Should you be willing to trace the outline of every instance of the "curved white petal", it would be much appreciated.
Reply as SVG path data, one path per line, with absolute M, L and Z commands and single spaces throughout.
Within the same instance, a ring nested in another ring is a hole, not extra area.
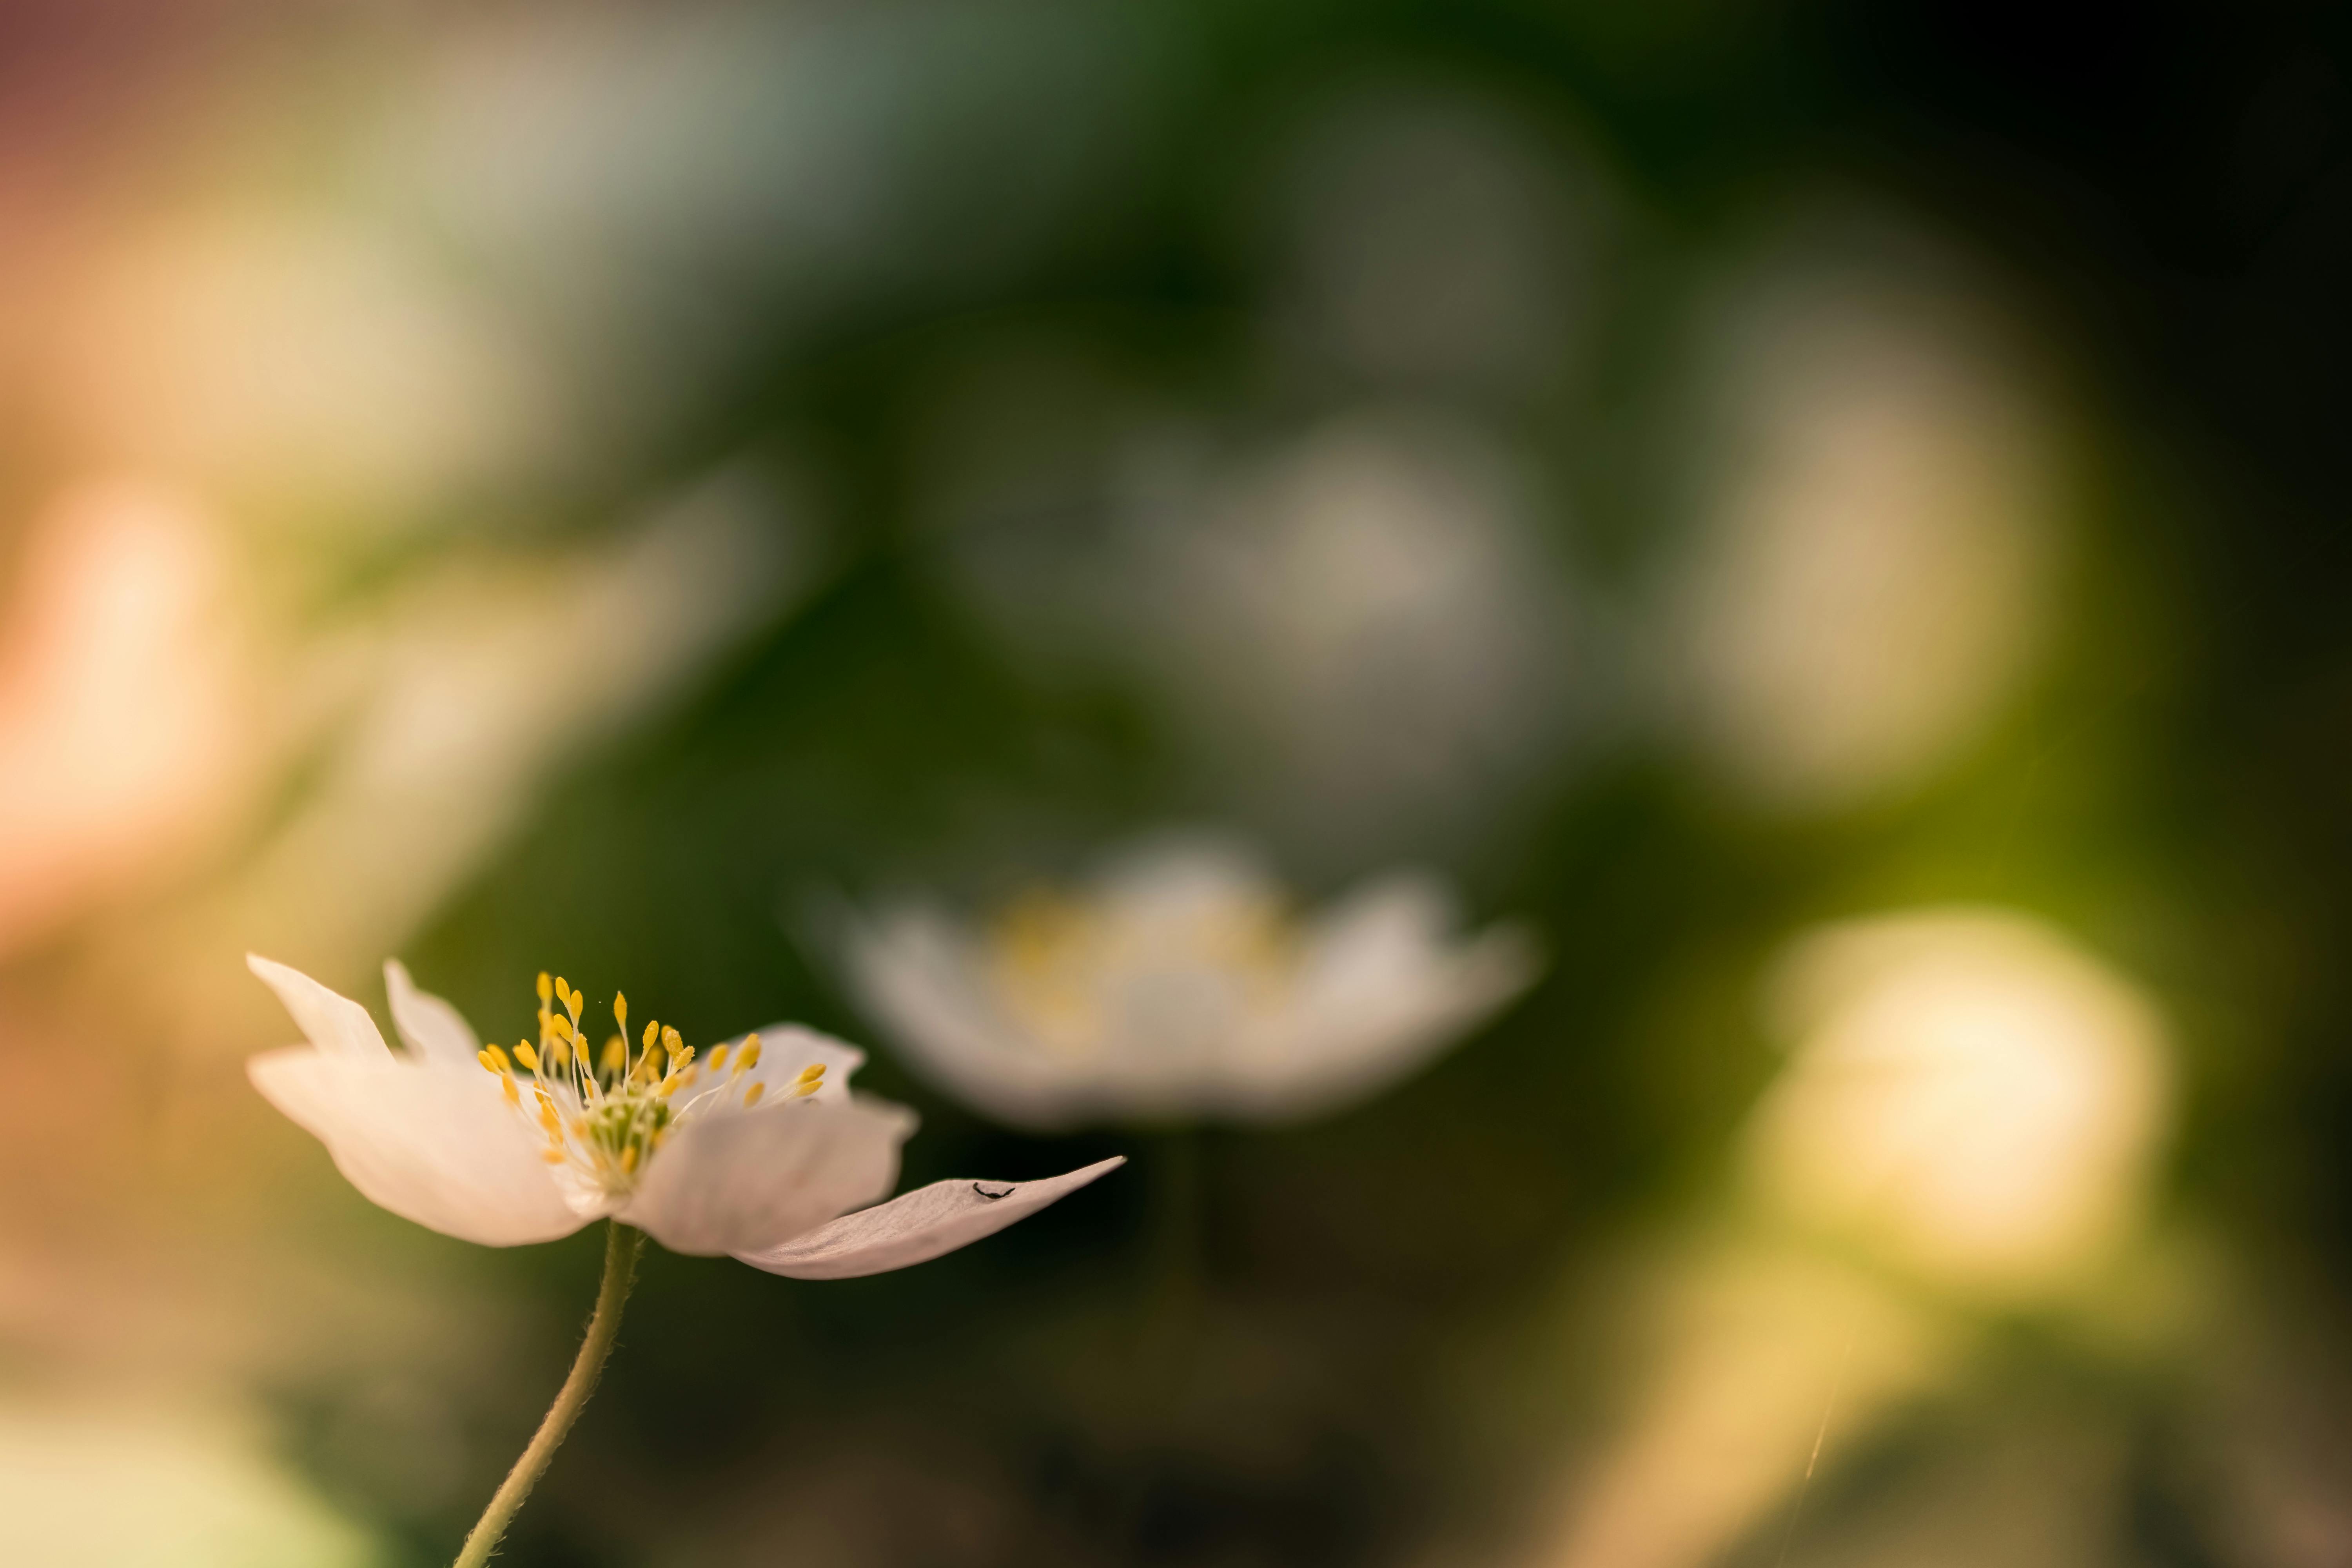
M 248 952 L 247 967 L 275 992 L 311 1045 L 331 1055 L 363 1060 L 390 1059 L 390 1051 L 367 1009 L 290 967 Z
M 922 1263 L 988 1236 L 1044 1207 L 1126 1163 L 1123 1157 L 1115 1157 L 1053 1178 L 1024 1183 L 999 1184 L 954 1179 L 935 1183 L 874 1207 L 850 1214 L 774 1247 L 735 1255 L 745 1263 L 776 1275 L 815 1279 L 856 1278 Z
M 1316 924 L 1290 1005 L 1272 1037 L 1234 1058 L 1238 1069 L 1224 1099 L 1231 1112 L 1263 1120 L 1287 1120 L 1328 1111 L 1400 1079 L 1447 1047 L 1528 985 L 1540 971 L 1539 950 L 1529 932 L 1502 924 L 1469 937 L 1451 937 L 1452 902 L 1436 880 L 1409 874 L 1383 879 L 1346 899 Z
M 404 965 L 396 959 L 387 959 L 384 965 L 385 984 L 396 1033 L 412 1052 L 426 1059 L 446 1065 L 472 1067 L 480 1047 L 479 1037 L 459 1011 L 445 999 L 416 987 Z
M 849 927 L 845 952 L 849 978 L 862 1003 L 886 1030 L 911 1066 L 984 1113 L 1012 1124 L 1040 1130 L 1060 1128 L 1082 1107 L 1073 1101 L 1085 1092 L 1089 1066 L 1054 1056 L 1023 1036 L 1005 1018 L 980 973 L 980 963 L 971 934 L 955 921 L 929 908 L 902 908 Z
M 677 1126 L 653 1159 L 645 1178 L 618 1217 L 643 1228 L 672 1251 L 691 1255 L 728 1254 L 771 1247 L 887 1194 L 896 1180 L 899 1146 L 916 1125 L 913 1112 L 886 1101 L 859 1098 L 840 1104 L 786 1100 L 736 1115 L 704 1115 Z
M 777 1022 L 725 1042 L 728 1057 L 710 1076 L 697 1080 L 704 1094 L 721 1085 L 731 1085 L 731 1091 L 711 1098 L 712 1108 L 723 1113 L 726 1106 L 740 1106 L 743 1091 L 755 1083 L 761 1085 L 764 1099 L 785 1095 L 804 1068 L 820 1065 L 825 1069 L 818 1090 L 805 1098 L 825 1104 L 845 1103 L 850 1100 L 849 1080 L 866 1059 L 864 1050 L 800 1025 Z M 759 1066 L 735 1077 L 732 1061 L 751 1033 L 761 1037 L 761 1049 Z
M 503 1100 L 496 1079 L 474 1067 L 465 1071 L 403 1062 L 388 1055 L 373 1062 L 299 1047 L 256 1056 L 247 1064 L 249 1079 L 272 1104 L 325 1144 L 339 1169 L 366 1197 L 395 1214 L 441 1233 L 485 1245 L 506 1246 L 554 1239 L 577 1229 L 594 1215 L 577 1212 L 566 1200 L 523 1121 Z

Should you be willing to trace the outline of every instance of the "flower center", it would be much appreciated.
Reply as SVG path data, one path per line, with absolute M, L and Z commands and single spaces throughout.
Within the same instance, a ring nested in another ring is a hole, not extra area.
M 539 1042 L 522 1041 L 510 1049 L 486 1045 L 478 1058 L 499 1080 L 506 1098 L 544 1136 L 543 1160 L 605 1194 L 630 1191 L 676 1125 L 726 1104 L 759 1105 L 767 1089 L 766 1078 L 758 1073 L 762 1046 L 756 1033 L 734 1046 L 720 1044 L 701 1059 L 676 1028 L 648 1020 L 634 1047 L 629 1042 L 626 996 L 616 992 L 612 1008 L 618 1030 L 593 1051 L 580 1024 L 585 994 L 545 972 L 537 977 Z M 824 1068 L 818 1063 L 804 1068 L 783 1092 L 783 1098 L 805 1098 L 823 1087 Z
M 1279 998 L 1297 969 L 1298 942 L 1297 925 L 1277 898 L 1238 889 L 1159 905 L 1034 889 L 1006 904 L 988 928 L 988 966 L 998 995 L 1014 1020 L 1045 1048 L 1068 1057 L 1093 1054 L 1138 1011 L 1162 1012 L 1171 997 L 1196 999 L 1212 1011 L 1248 1012 Z

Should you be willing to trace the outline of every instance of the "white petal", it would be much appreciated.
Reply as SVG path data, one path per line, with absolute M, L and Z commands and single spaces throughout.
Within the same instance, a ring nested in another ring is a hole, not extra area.
M 1012 1124 L 1042 1130 L 1063 1126 L 1072 1118 L 1074 1097 L 1084 1096 L 1095 1068 L 1041 1049 L 1008 1023 L 980 973 L 980 960 L 969 931 L 948 916 L 928 908 L 902 908 L 849 928 L 846 950 L 850 978 L 865 1008 L 888 1031 L 908 1064 L 984 1113 Z
M 1426 878 L 1405 875 L 1384 879 L 1344 900 L 1317 923 L 1290 1009 L 1277 1035 L 1234 1058 L 1240 1070 L 1227 1098 L 1232 1111 L 1263 1120 L 1290 1120 L 1330 1110 L 1403 1077 L 1451 1045 L 1530 984 L 1542 967 L 1531 935 L 1505 924 L 1466 938 L 1450 937 L 1451 904 L 1441 885 Z
M 568 1204 L 521 1118 L 503 1099 L 495 1078 L 474 1067 L 463 1071 L 385 1058 L 369 1062 L 295 1047 L 255 1057 L 247 1062 L 249 1079 L 272 1104 L 326 1144 L 339 1169 L 366 1196 L 386 1209 L 444 1234 L 485 1245 L 505 1246 L 553 1239 L 577 1229 L 591 1217 Z
M 764 1085 L 763 1095 L 771 1100 L 785 1093 L 804 1068 L 813 1065 L 825 1068 L 820 1089 L 807 1098 L 822 1103 L 846 1103 L 849 1099 L 849 1079 L 866 1059 L 861 1049 L 797 1024 L 778 1023 L 750 1032 L 760 1036 L 762 1049 L 759 1065 L 738 1078 L 730 1077 L 733 1060 L 750 1034 L 737 1037 L 726 1043 L 730 1058 L 717 1071 L 716 1081 L 734 1086 L 725 1103 L 739 1104 L 743 1091 L 755 1082 Z
M 895 1269 L 927 1261 L 1000 1230 L 1124 1163 L 1124 1157 L 1115 1157 L 1056 1177 L 1025 1183 L 1000 1184 L 955 1179 L 935 1183 L 875 1207 L 851 1214 L 783 1244 L 757 1252 L 737 1254 L 740 1260 L 768 1272 L 801 1279 L 848 1279 Z
M 886 1101 L 859 1098 L 842 1104 L 787 1100 L 740 1114 L 699 1116 L 677 1127 L 655 1155 L 644 1180 L 618 1217 L 642 1227 L 670 1250 L 690 1255 L 719 1255 L 773 1246 L 861 1205 L 877 1201 L 896 1184 L 899 1146 L 914 1129 L 914 1113 Z
M 363 1006 L 337 994 L 290 967 L 248 952 L 248 968 L 275 992 L 312 1046 L 328 1054 L 364 1060 L 389 1059 L 390 1052 L 371 1016 Z
M 383 965 L 386 987 L 396 1032 L 411 1051 L 423 1058 L 451 1066 L 473 1067 L 481 1044 L 478 1037 L 459 1011 L 445 999 L 417 988 L 402 963 L 388 958 Z

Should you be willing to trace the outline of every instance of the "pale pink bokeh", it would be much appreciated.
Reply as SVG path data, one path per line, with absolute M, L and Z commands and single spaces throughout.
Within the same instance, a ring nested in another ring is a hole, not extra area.
M 0 620 L 0 954 L 16 949 L 185 859 L 234 804 L 246 710 L 240 692 L 240 667 L 225 601 L 228 580 L 217 539 L 198 511 L 165 492 L 111 479 L 69 489 L 32 520 Z

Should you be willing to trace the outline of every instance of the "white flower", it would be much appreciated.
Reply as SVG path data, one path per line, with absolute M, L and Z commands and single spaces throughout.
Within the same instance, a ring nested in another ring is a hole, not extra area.
M 640 1228 L 677 1253 L 731 1256 L 772 1274 L 845 1279 L 917 1264 L 998 1230 L 1123 1163 L 1116 1158 L 1045 1181 L 1004 1184 L 947 1180 L 881 1204 L 896 1182 L 899 1147 L 917 1120 L 904 1107 L 850 1093 L 845 1080 L 864 1058 L 856 1048 L 794 1026 L 762 1030 L 698 1054 L 675 1031 L 649 1023 L 634 1046 L 626 1038 L 626 999 L 615 995 L 613 1013 L 625 1032 L 594 1047 L 580 1020 L 584 997 L 562 981 L 540 976 L 539 1042 L 486 1047 L 451 1004 L 417 989 L 397 961 L 384 966 L 394 1019 L 407 1052 L 390 1050 L 366 1009 L 290 968 L 253 955 L 250 968 L 278 994 L 310 1043 L 252 1058 L 248 1074 L 265 1098 L 326 1144 L 339 1169 L 373 1202 L 433 1230 L 490 1246 L 551 1241 L 607 1216 Z
M 1538 969 L 1531 939 L 1510 926 L 1458 938 L 1444 889 L 1425 876 L 1396 875 L 1360 889 L 1309 921 L 1292 919 L 1280 889 L 1246 856 L 1214 841 L 1177 839 L 1129 854 L 1079 891 L 1030 893 L 1003 909 L 983 932 L 931 907 L 905 905 L 850 929 L 845 960 L 854 985 L 915 1064 L 987 1114 L 1027 1128 L 1055 1129 L 1102 1119 L 1166 1120 L 1205 1116 L 1255 1121 L 1296 1120 L 1330 1110 L 1408 1074 L 1525 987 Z

